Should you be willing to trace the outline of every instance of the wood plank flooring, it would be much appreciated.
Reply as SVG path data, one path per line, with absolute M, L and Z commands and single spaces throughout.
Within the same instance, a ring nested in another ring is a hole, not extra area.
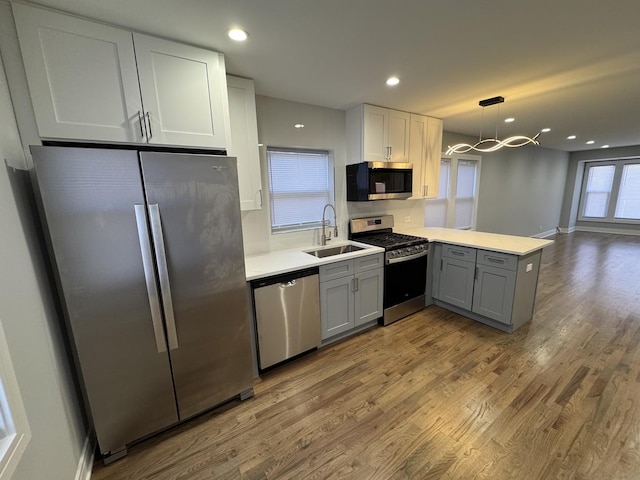
M 377 328 L 308 355 L 265 374 L 255 385 L 255 397 L 244 402 L 233 402 L 130 448 L 128 456 L 107 467 L 96 463 L 91 480 L 312 479 L 640 479 L 640 237 L 579 232 L 555 237 L 556 243 L 543 251 L 534 321 L 509 335 L 434 306 L 384 328 Z

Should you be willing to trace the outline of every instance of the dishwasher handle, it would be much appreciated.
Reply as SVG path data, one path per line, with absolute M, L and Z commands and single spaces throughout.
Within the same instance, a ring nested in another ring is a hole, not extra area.
M 251 287 L 254 289 L 276 284 L 278 284 L 282 288 L 287 288 L 295 286 L 298 280 L 305 277 L 319 274 L 319 267 L 312 267 L 296 271 L 255 280 L 251 281 Z

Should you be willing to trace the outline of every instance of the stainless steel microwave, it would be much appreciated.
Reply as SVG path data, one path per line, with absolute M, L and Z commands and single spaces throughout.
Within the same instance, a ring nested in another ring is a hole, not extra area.
M 412 163 L 372 162 L 346 165 L 347 201 L 365 201 L 391 199 L 406 199 L 412 196 L 413 172 Z

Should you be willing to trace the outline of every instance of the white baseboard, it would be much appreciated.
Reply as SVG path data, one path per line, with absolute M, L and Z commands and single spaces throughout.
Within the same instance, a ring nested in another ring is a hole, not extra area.
M 598 233 L 605 233 L 627 235 L 632 235 L 636 236 L 640 235 L 640 229 L 636 230 L 621 229 L 609 228 L 596 227 L 580 226 L 576 226 L 574 230 L 579 231 Z
M 555 229 L 539 233 L 535 235 L 533 235 L 533 238 L 546 238 L 554 235 L 557 233 Z
M 574 226 L 572 226 L 568 228 L 558 227 L 559 234 L 560 233 L 566 234 L 570 233 L 573 233 L 576 229 L 576 227 Z
M 84 444 L 75 478 L 75 480 L 90 480 L 93 465 L 96 442 L 92 434 L 88 433 Z

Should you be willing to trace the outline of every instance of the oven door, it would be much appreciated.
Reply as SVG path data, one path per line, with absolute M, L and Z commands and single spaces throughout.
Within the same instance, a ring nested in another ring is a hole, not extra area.
M 425 250 L 424 255 L 416 257 L 410 257 L 406 260 L 402 258 L 393 260 L 394 263 L 385 264 L 384 291 L 384 308 L 386 309 L 400 304 L 425 294 L 426 286 L 428 255 Z

